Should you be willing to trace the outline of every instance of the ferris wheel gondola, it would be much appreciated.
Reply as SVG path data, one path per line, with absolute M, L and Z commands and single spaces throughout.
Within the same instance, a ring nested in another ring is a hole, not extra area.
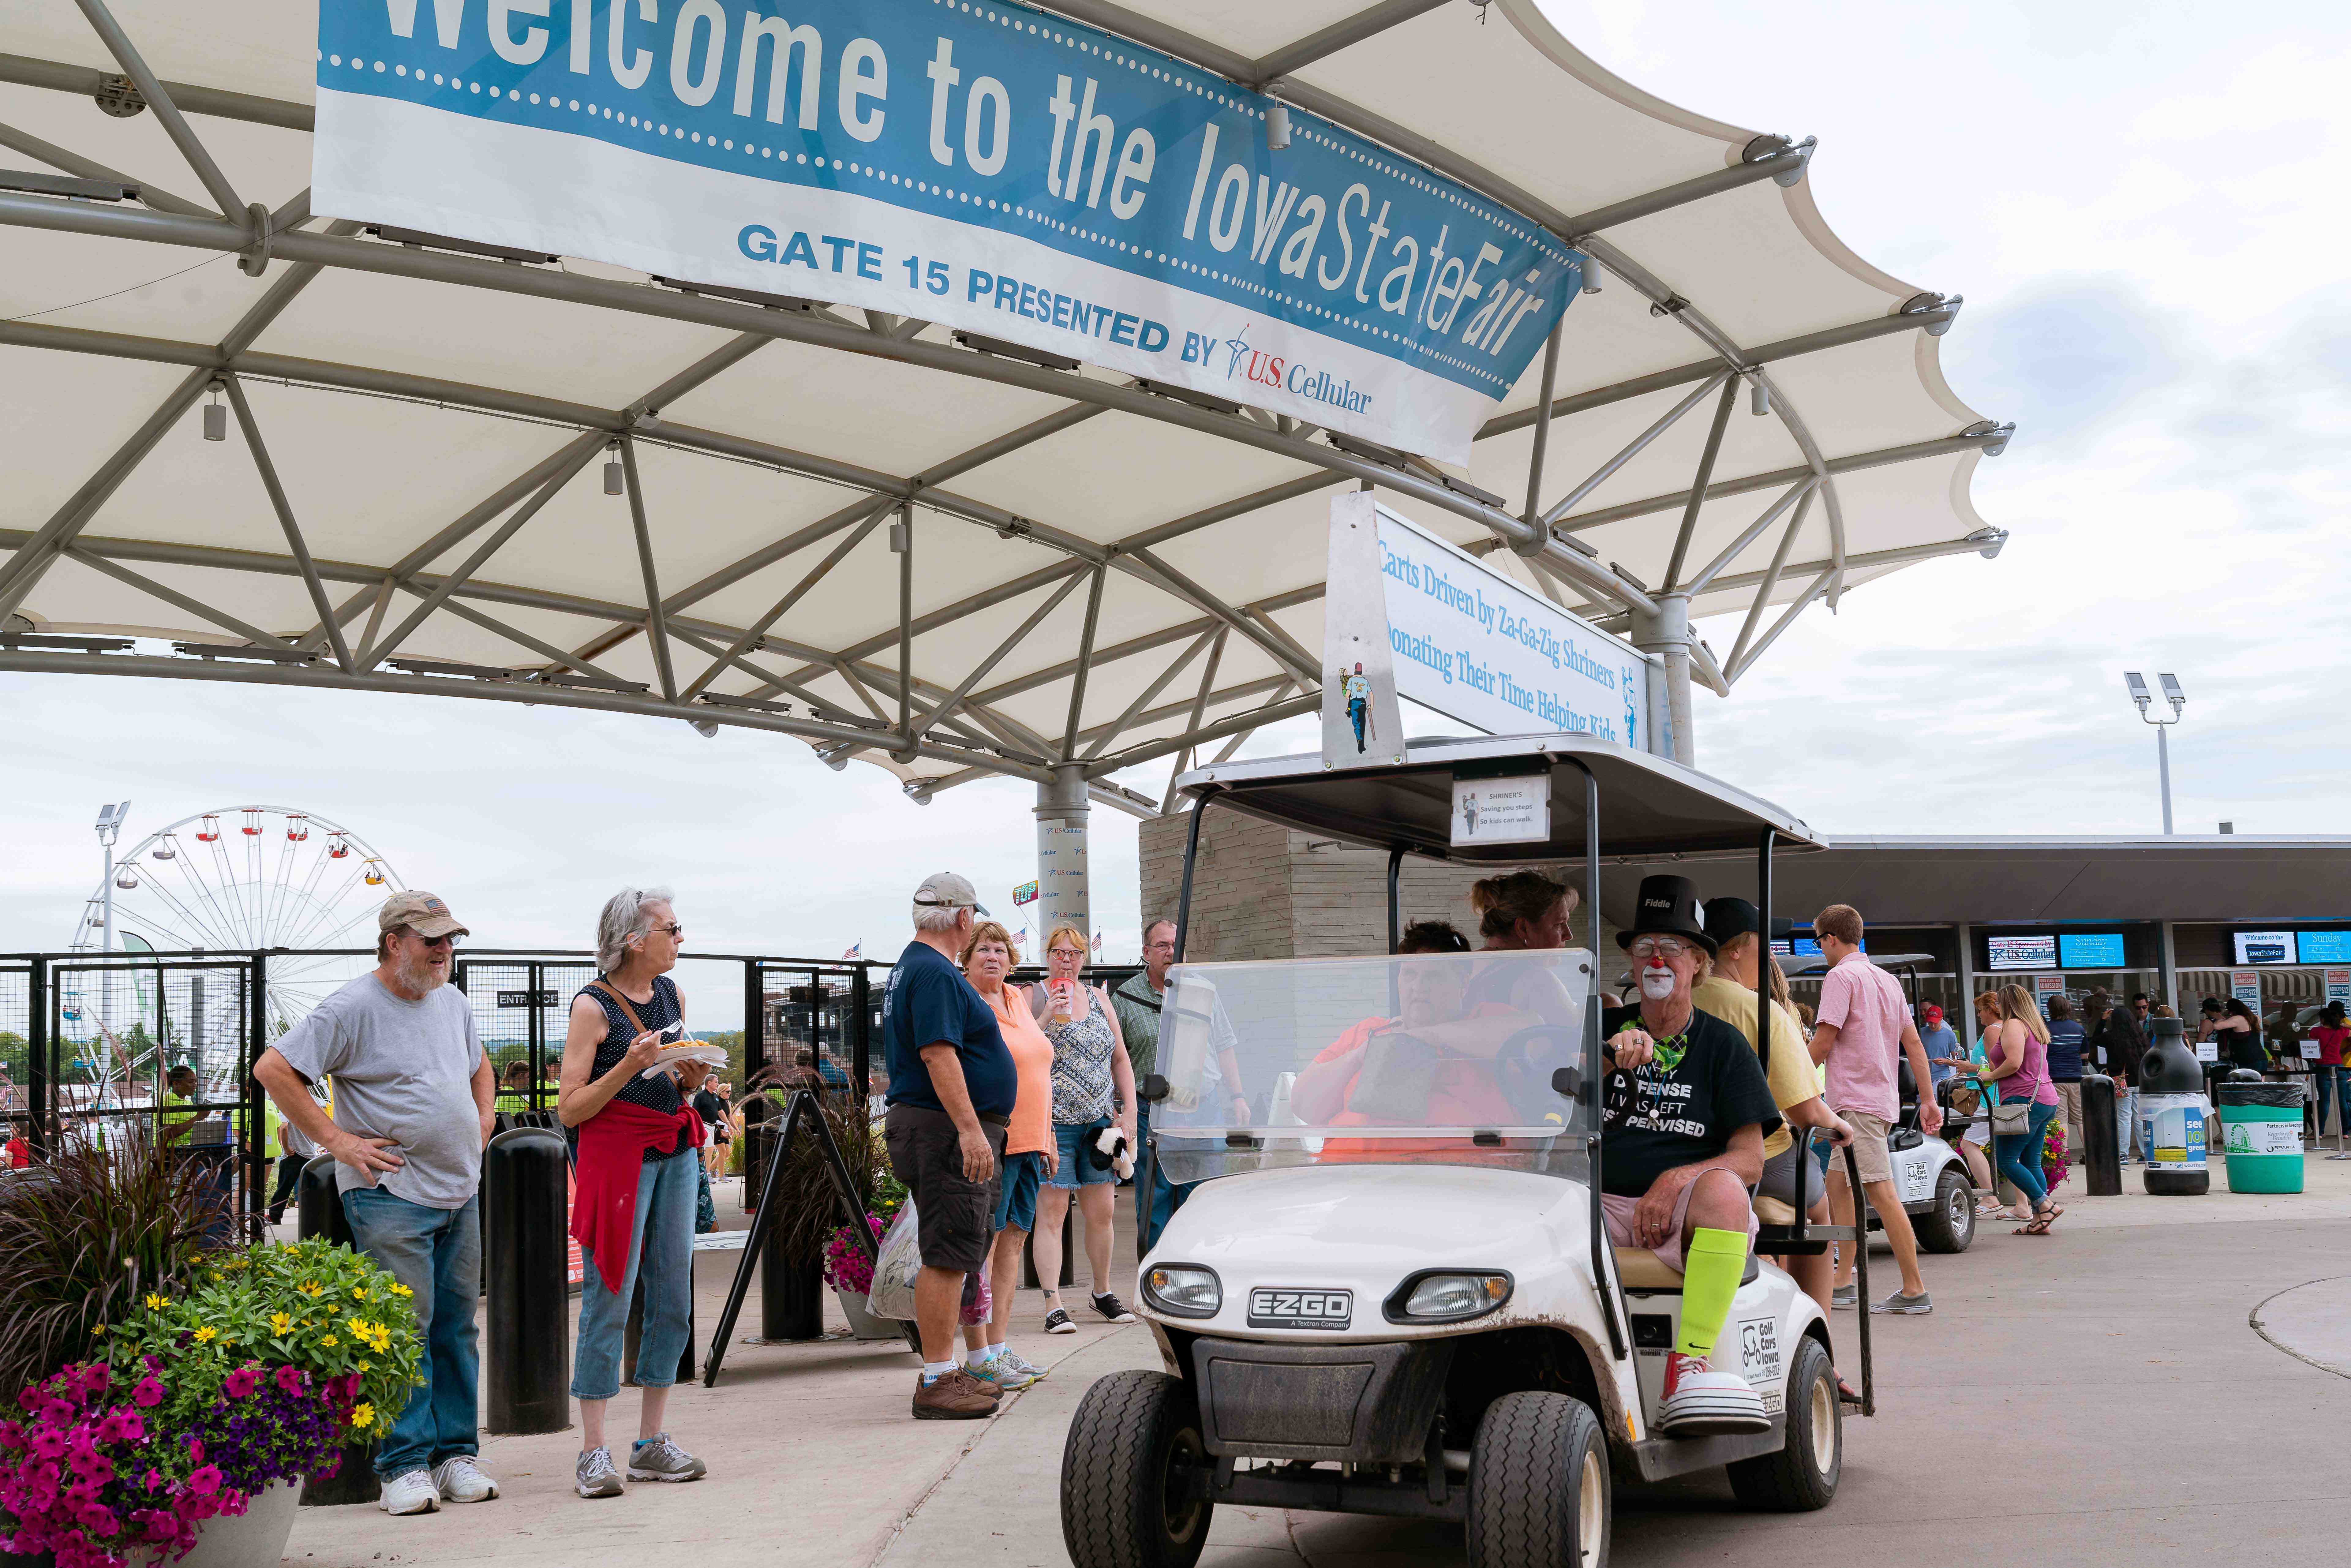
M 94 959 L 107 953 L 110 895 L 115 957 L 141 951 L 230 955 L 268 950 L 265 1005 L 267 1034 L 282 1033 L 333 990 L 371 965 L 372 918 L 385 894 L 405 886 L 388 861 L 354 831 L 315 813 L 266 804 L 201 812 L 171 823 L 118 856 L 110 882 L 102 882 L 89 902 L 71 945 L 77 956 Z M 146 1010 L 193 1006 L 186 985 L 126 984 L 118 973 L 110 984 L 85 971 L 63 1014 L 75 1021 L 100 1013 L 99 1023 L 126 1037 Z M 211 1038 L 232 1038 L 239 1002 L 235 987 L 216 980 L 202 991 L 205 1009 L 226 1009 Z M 241 824 L 236 833 L 224 834 L 221 821 L 233 815 Z M 155 1019 L 147 1019 L 151 1037 L 164 1037 Z

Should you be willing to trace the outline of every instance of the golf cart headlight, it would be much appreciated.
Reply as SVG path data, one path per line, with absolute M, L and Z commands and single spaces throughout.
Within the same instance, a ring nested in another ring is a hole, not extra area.
M 1513 1284 L 1510 1274 L 1499 1272 L 1441 1271 L 1423 1274 L 1407 1281 L 1391 1300 L 1388 1316 L 1397 1322 L 1454 1322 L 1476 1317 L 1497 1309 L 1509 1300 Z
M 1144 1277 L 1144 1295 L 1148 1305 L 1170 1315 L 1191 1318 L 1212 1318 L 1221 1307 L 1221 1284 L 1216 1273 L 1205 1268 L 1176 1264 L 1152 1267 Z

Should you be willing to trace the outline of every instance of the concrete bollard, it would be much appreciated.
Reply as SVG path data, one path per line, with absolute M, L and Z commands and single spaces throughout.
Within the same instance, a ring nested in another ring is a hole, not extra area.
M 2116 1147 L 2114 1080 L 2108 1076 L 2086 1072 L 2080 1082 L 2084 1132 L 2084 1173 L 2086 1190 L 2090 1196 L 2116 1196 L 2121 1193 L 2120 1150 Z
M 323 1238 L 334 1244 L 350 1248 L 354 1242 L 339 1197 L 335 1160 L 322 1154 L 306 1165 L 298 1187 L 299 1239 Z M 306 1479 L 298 1501 L 302 1507 L 374 1503 L 381 1486 L 371 1469 L 376 1445 L 371 1441 L 344 1445 L 339 1468 L 331 1477 L 314 1474 Z
M 487 1430 L 499 1433 L 538 1433 L 562 1430 L 569 1427 L 566 1200 L 567 1149 L 558 1134 L 523 1126 L 496 1135 L 485 1152 L 482 1224 L 486 1284 L 486 1359 Z

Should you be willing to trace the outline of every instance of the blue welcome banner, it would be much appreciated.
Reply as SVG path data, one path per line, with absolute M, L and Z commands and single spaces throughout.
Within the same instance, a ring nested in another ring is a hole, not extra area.
M 313 209 L 319 213 L 625 265 L 666 277 L 885 310 L 1000 338 L 1457 463 L 1581 285 L 1583 257 L 1515 213 L 1312 115 L 1290 109 L 1287 147 L 1270 147 L 1269 99 L 1126 40 L 1025 6 L 943 0 L 321 0 Z

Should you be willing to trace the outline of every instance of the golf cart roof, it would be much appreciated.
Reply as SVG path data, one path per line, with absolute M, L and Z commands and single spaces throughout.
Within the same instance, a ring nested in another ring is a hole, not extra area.
M 1585 793 L 1579 769 L 1588 769 L 1598 787 L 1602 856 L 1754 852 L 1766 827 L 1778 833 L 1777 848 L 1804 850 L 1825 847 L 1806 823 L 1775 805 L 1666 758 L 1574 734 L 1408 740 L 1405 763 L 1328 769 L 1319 754 L 1226 763 L 1185 773 L 1176 782 L 1177 791 L 1197 802 L 1213 792 L 1221 804 L 1263 820 L 1358 844 L 1465 863 L 1514 863 L 1582 858 L 1586 848 Z M 1457 845 L 1450 841 L 1454 777 L 1509 777 L 1546 771 L 1551 775 L 1551 831 L 1545 841 Z
M 1865 953 L 1871 962 L 1883 968 L 1916 969 L 1932 967 L 1940 961 L 1934 955 L 1922 953 L 1886 954 Z M 1815 958 L 1798 967 L 1789 971 L 1790 977 L 1815 977 L 1824 975 L 1830 967 L 1824 958 Z

